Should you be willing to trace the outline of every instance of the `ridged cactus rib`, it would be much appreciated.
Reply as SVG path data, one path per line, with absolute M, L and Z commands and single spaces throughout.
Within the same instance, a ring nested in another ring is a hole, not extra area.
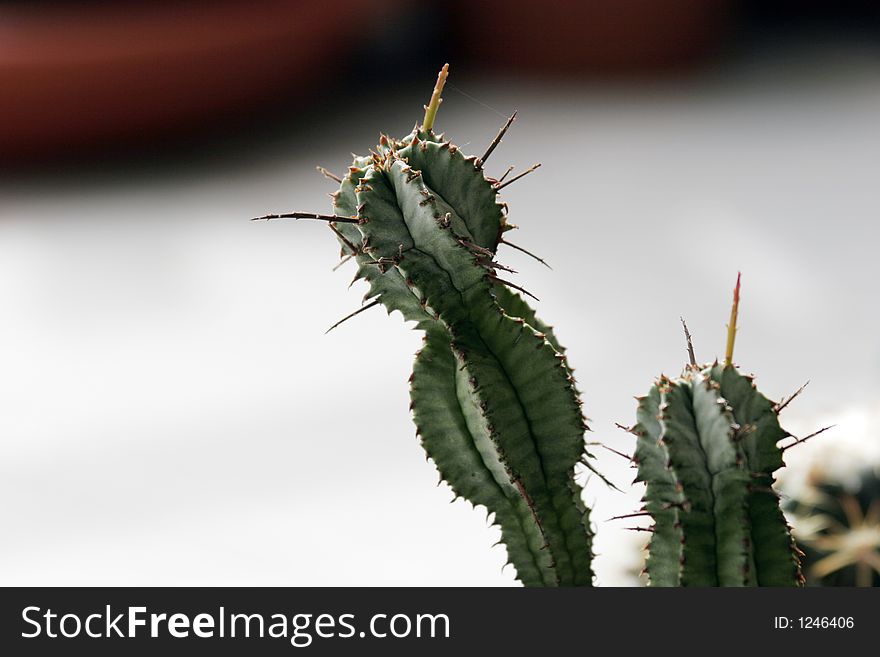
M 793 581 L 800 583 L 802 578 L 797 549 L 779 503 L 778 497 L 772 487 L 775 481 L 774 472 L 783 466 L 782 450 L 777 443 L 790 435 L 779 424 L 777 406 L 758 391 L 751 378 L 740 374 L 732 367 L 723 367 L 716 365 L 711 374 L 714 381 L 720 385 L 720 393 L 731 408 L 741 436 L 739 440 L 751 478 L 748 499 L 749 519 L 751 527 L 752 553 L 758 584 L 762 586 L 791 586 Z
M 406 283 L 398 269 L 381 264 L 377 264 L 375 259 L 363 252 L 363 235 L 357 226 L 352 224 L 339 223 L 332 225 L 340 234 L 339 240 L 343 251 L 346 255 L 354 255 L 358 268 L 355 278 L 366 280 L 371 286 L 364 299 L 378 298 L 385 306 L 389 314 L 394 310 L 399 310 L 405 319 L 417 322 L 419 328 L 430 326 L 435 320 L 420 303 L 420 299 Z M 334 210 L 339 214 L 356 217 L 358 204 L 356 190 L 367 171 L 369 158 L 357 158 L 342 182 L 340 188 L 334 196 Z M 352 254 L 352 245 L 356 250 Z
M 639 404 L 635 460 L 638 464 L 638 480 L 646 482 L 645 509 L 654 520 L 646 571 L 652 586 L 798 586 L 801 581 L 797 552 L 773 489 L 773 472 L 783 465 L 778 441 L 787 435 L 779 426 L 775 408 L 755 387 L 751 379 L 740 374 L 733 366 L 714 365 L 702 368 L 689 368 L 677 380 L 662 378 Z
M 520 318 L 528 325 L 544 336 L 554 349 L 561 354 L 565 354 L 565 349 L 558 341 L 552 328 L 537 317 L 535 312 L 521 296 L 503 286 L 495 286 L 493 290 L 496 300 L 506 315 L 516 318 Z M 566 365 L 568 361 L 563 361 Z
M 682 525 L 679 516 L 684 509 L 685 497 L 673 470 L 668 467 L 668 454 L 661 442 L 662 429 L 660 421 L 661 394 L 659 388 L 655 385 L 646 397 L 639 400 L 638 423 L 633 430 L 637 437 L 637 445 L 634 458 L 638 464 L 639 472 L 637 481 L 647 482 L 647 493 L 644 499 L 646 510 L 654 520 L 653 531 L 646 566 L 649 581 L 655 586 L 678 586 L 680 582 L 683 538 Z
M 495 523 L 500 526 L 503 541 L 507 546 L 510 561 L 525 586 L 549 586 L 557 584 L 550 553 L 543 548 L 545 540 L 539 523 L 502 463 L 485 427 L 475 426 L 474 418 L 479 418 L 479 409 L 448 346 L 448 336 L 437 330 L 427 332 L 424 346 L 417 356 L 411 381 L 414 420 L 424 448 L 435 463 L 443 479 L 449 483 L 456 495 L 483 506 L 495 513 Z
M 495 254 L 508 227 L 495 182 L 484 174 L 483 163 L 429 130 L 440 99 L 437 91 L 426 113 L 426 124 L 399 141 L 384 135 L 369 157 L 356 157 L 334 197 L 334 214 L 357 222 L 330 222 L 345 255 L 352 255 L 358 266 L 356 277 L 371 284 L 365 299 L 374 298 L 390 312 L 397 310 L 426 333 L 425 344 L 417 356 L 411 381 L 412 411 L 423 446 L 455 493 L 493 513 L 518 578 L 527 586 L 592 585 L 591 523 L 573 474 L 578 461 L 590 465 L 583 438 L 586 427 L 572 373 L 556 337 L 520 296 L 507 289 L 496 275 Z
M 422 174 L 423 183 L 450 207 L 455 217 L 460 217 L 465 225 L 465 229 L 455 226 L 461 235 L 466 229 L 472 243 L 494 252 L 505 226 L 503 206 L 497 202 L 497 192 L 487 181 L 481 170 L 475 167 L 475 157 L 467 158 L 453 145 L 448 142 L 435 142 L 428 140 L 422 140 L 401 150 L 397 156 L 405 159 L 412 168 Z

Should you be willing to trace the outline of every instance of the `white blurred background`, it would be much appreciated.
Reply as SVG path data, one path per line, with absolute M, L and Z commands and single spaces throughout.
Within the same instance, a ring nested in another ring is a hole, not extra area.
M 287 127 L 241 149 L 154 166 L 118 165 L 5 177 L 0 190 L 0 584 L 14 585 L 516 585 L 484 512 L 453 498 L 420 448 L 408 412 L 408 374 L 421 337 L 395 316 L 373 309 L 324 336 L 325 328 L 357 307 L 366 287 L 348 289 L 352 267 L 332 273 L 339 248 L 325 226 L 306 222 L 250 223 L 248 217 L 285 209 L 327 211 L 333 185 L 314 171 L 316 163 L 342 173 L 352 151 L 366 153 L 381 131 L 404 135 L 421 114 L 434 74 L 413 83 L 360 90 L 356 102 L 335 102 L 304 116 L 291 109 Z M 798 436 L 835 422 L 838 427 L 788 454 L 794 476 L 813 450 L 827 450 L 850 465 L 880 458 L 880 307 L 877 302 L 880 195 L 877 183 L 880 101 L 877 43 L 805 39 L 740 51 L 707 70 L 650 81 L 604 80 L 587 83 L 472 70 L 453 77 L 436 125 L 469 153 L 481 153 L 507 114 L 517 108 L 520 117 L 490 160 L 490 175 L 543 162 L 542 169 L 504 190 L 518 242 L 548 259 L 552 272 L 514 250 L 501 251 L 500 260 L 521 272 L 515 279 L 540 297 L 539 314 L 555 326 L 575 368 L 595 439 L 629 454 L 633 438 L 613 425 L 634 422 L 635 401 L 661 372 L 677 374 L 686 359 L 679 315 L 687 319 L 701 361 L 721 356 L 732 288 L 738 270 L 744 277 L 736 360 L 772 399 L 788 395 L 809 378 L 810 387 L 784 414 L 784 425 Z M 597 447 L 598 465 L 625 493 L 588 481 L 585 500 L 593 507 L 599 584 L 634 585 L 645 535 L 607 518 L 637 510 L 641 493 L 625 460 Z

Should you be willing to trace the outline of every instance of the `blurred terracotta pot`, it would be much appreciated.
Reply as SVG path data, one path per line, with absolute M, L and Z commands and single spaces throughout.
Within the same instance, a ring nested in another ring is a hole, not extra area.
M 101 5 L 68 3 L 0 7 L 0 159 L 4 166 L 25 159 L 37 159 L 112 143 L 141 142 L 178 130 L 190 128 L 217 117 L 268 102 L 283 91 L 289 99 L 291 89 L 304 90 L 327 71 L 327 61 L 342 61 L 347 46 L 355 47 L 354 32 L 363 29 L 364 21 L 377 18 L 377 9 L 389 4 L 385 1 L 367 3 L 356 0 L 278 0 L 226 1 L 207 3 L 186 2 L 130 3 Z
M 652 72 L 689 66 L 701 62 L 719 46 L 729 21 L 730 0 L 586 0 L 559 2 L 536 2 L 532 0 L 460 0 L 455 4 L 456 17 L 455 24 L 463 37 L 466 50 L 473 60 L 496 69 L 550 73 L 599 75 L 606 74 Z

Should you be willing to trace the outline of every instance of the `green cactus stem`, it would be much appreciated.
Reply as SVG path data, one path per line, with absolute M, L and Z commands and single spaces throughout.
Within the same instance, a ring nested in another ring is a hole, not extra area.
M 638 468 L 637 481 L 647 483 L 643 511 L 653 518 L 646 568 L 650 586 L 799 586 L 802 582 L 797 549 L 781 510 L 777 493 L 773 490 L 774 472 L 783 466 L 782 450 L 776 443 L 790 435 L 779 426 L 778 407 L 758 391 L 751 377 L 739 373 L 732 362 L 740 290 L 738 277 L 728 331 L 725 365 L 688 366 L 678 378 L 661 377 L 638 405 L 637 424 L 632 430 L 638 438 L 634 459 Z
M 344 254 L 357 262 L 356 280 L 365 280 L 370 286 L 365 298 L 399 313 L 426 334 L 411 377 L 411 408 L 422 445 L 456 495 L 491 511 L 519 580 L 527 586 L 592 585 L 591 523 L 574 476 L 577 463 L 590 464 L 584 441 L 585 423 L 572 371 L 555 336 L 514 289 L 526 290 L 501 278 L 499 271 L 509 270 L 495 259 L 504 234 L 513 227 L 506 221 L 506 206 L 499 198 L 501 183 L 485 174 L 483 165 L 513 120 L 504 126 L 481 159 L 463 154 L 458 147 L 432 131 L 449 67 L 443 66 L 422 123 L 401 140 L 384 135 L 368 156 L 356 157 L 334 196 L 333 214 L 292 213 L 262 217 L 312 218 L 328 222 Z

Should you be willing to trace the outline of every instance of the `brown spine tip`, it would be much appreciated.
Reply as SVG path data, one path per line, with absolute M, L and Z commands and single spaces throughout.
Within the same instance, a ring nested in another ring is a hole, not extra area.
M 480 169 L 501 141 L 509 128 L 515 120 L 517 115 L 517 111 L 514 111 L 512 115 L 510 116 L 492 141 L 487 149 L 479 160 L 478 159 Z

